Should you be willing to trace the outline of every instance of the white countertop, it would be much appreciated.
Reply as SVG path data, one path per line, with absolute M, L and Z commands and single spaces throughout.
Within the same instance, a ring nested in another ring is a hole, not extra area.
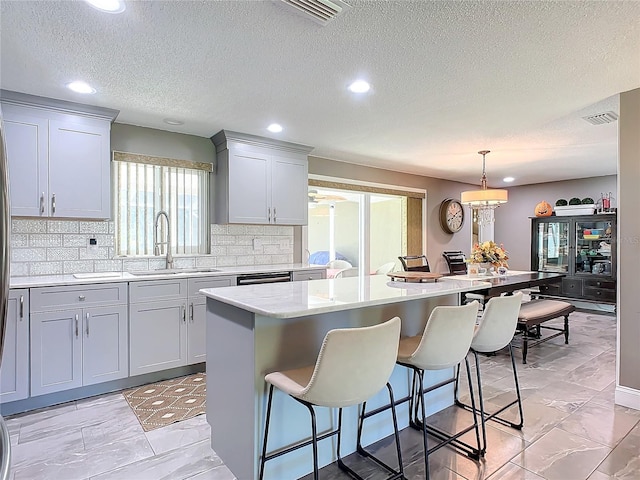
M 67 285 L 96 284 L 108 283 L 166 279 L 179 277 L 179 278 L 234 275 L 288 271 L 313 270 L 326 270 L 326 266 L 322 266 L 297 263 L 291 264 L 255 265 L 224 267 L 202 267 L 202 271 L 197 272 L 198 268 L 190 268 L 183 272 L 179 269 L 175 270 L 181 273 L 165 273 L 137 275 L 126 272 L 108 272 L 91 274 L 91 278 L 76 278 L 73 274 L 63 275 L 51 275 L 20 277 L 10 277 L 10 288 L 27 288 L 47 286 Z M 204 271 L 208 269 L 214 269 L 217 271 Z
M 364 275 L 366 276 L 281 283 L 226 287 L 200 290 L 203 294 L 212 299 L 261 315 L 277 318 L 293 318 L 316 314 L 387 304 L 459 293 L 490 287 L 489 283 L 477 279 L 473 281 L 459 280 L 455 277 L 444 277 L 437 282 L 429 283 L 413 283 L 393 281 L 386 275 Z

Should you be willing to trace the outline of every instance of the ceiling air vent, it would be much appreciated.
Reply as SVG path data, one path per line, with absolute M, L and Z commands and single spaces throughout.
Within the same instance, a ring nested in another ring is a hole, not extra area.
M 618 118 L 617 114 L 611 111 L 606 112 L 588 116 L 582 118 L 593 125 L 597 125 L 615 122 Z
M 287 5 L 292 8 L 298 13 L 308 18 L 321 25 L 325 25 L 331 20 L 345 12 L 351 6 L 340 0 L 282 0 L 278 3 Z

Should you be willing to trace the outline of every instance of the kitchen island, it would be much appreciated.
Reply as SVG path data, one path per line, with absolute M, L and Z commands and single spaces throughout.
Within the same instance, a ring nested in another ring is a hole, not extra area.
M 487 283 L 480 281 L 460 281 L 450 278 L 445 281 L 417 284 L 392 281 L 385 275 L 365 276 L 201 290 L 207 297 L 207 419 L 212 429 L 211 440 L 212 447 L 238 479 L 257 479 L 263 434 L 267 387 L 264 381 L 265 373 L 314 364 L 326 332 L 334 328 L 357 327 L 378 324 L 396 316 L 402 318 L 402 335 L 415 335 L 421 332 L 432 309 L 438 305 L 458 305 L 461 293 L 489 287 Z M 268 450 L 272 451 L 311 436 L 308 410 L 276 390 L 272 418 L 272 427 Z M 265 479 L 299 478 L 312 470 L 311 449 L 307 447 L 268 462 Z M 362 444 L 369 444 L 392 434 L 390 417 L 383 413 L 366 421 Z M 344 412 L 342 455 L 346 455 L 355 449 L 357 408 L 348 408 Z M 410 376 L 406 369 L 396 366 L 391 380 L 397 399 L 408 395 Z M 319 465 L 327 465 L 335 460 L 335 440 L 319 443 Z M 452 395 L 445 392 L 428 399 L 429 415 L 452 404 Z M 319 434 L 334 427 L 336 420 L 331 410 L 320 408 L 317 412 Z M 388 401 L 384 391 L 367 403 L 372 409 Z M 434 383 L 450 376 L 451 370 L 429 375 L 428 381 Z M 408 424 L 407 404 L 398 411 L 401 428 Z

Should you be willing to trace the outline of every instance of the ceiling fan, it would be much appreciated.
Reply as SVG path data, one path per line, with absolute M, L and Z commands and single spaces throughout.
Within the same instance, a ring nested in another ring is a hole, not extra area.
M 308 199 L 309 203 L 328 203 L 341 201 L 345 201 L 348 199 L 342 196 L 330 194 L 320 193 L 316 190 L 308 190 Z

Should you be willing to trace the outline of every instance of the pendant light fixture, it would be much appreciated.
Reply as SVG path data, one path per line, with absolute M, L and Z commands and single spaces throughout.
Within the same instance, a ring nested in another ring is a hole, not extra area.
M 465 191 L 461 193 L 461 203 L 472 208 L 474 215 L 479 225 L 486 225 L 494 222 L 494 210 L 500 205 L 507 202 L 508 198 L 508 191 L 503 189 L 488 189 L 485 167 L 485 155 L 491 152 L 488 150 L 483 150 L 478 152 L 483 158 L 481 184 L 481 190 Z

